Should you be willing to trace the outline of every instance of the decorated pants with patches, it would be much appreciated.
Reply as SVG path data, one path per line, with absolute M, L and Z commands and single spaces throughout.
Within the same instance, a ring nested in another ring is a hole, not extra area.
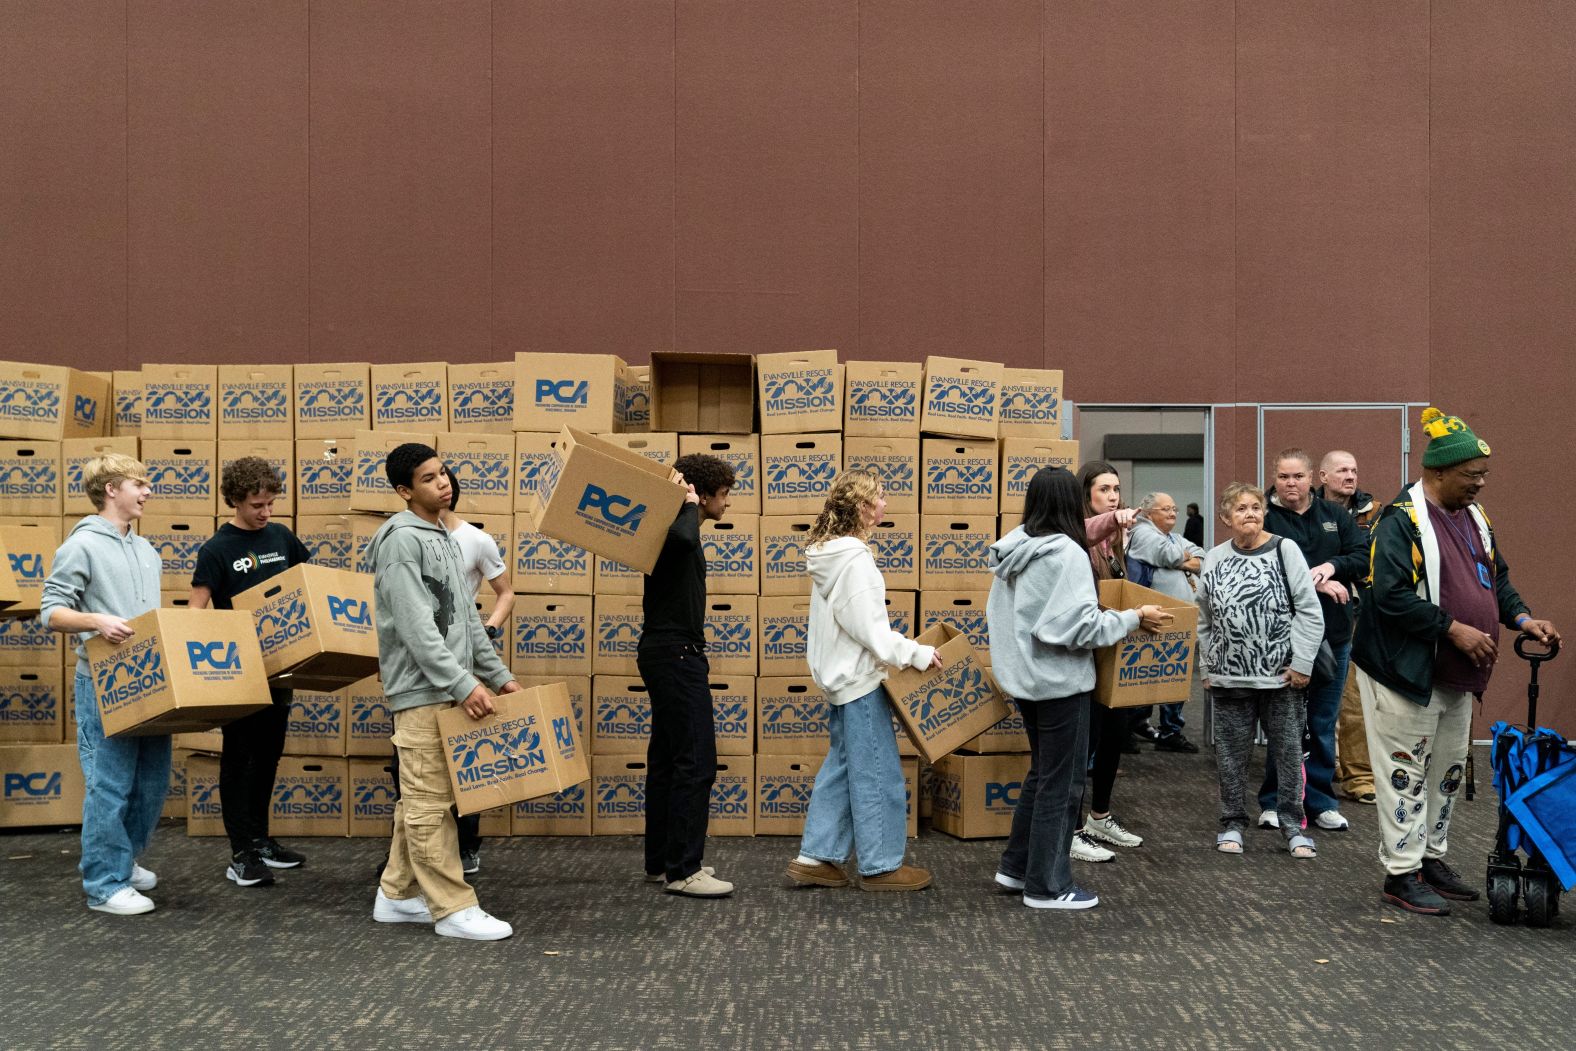
M 455 705 L 448 702 L 395 711 L 393 742 L 399 753 L 399 794 L 395 805 L 389 858 L 382 873 L 381 886 L 385 896 L 399 901 L 423 894 L 434 920 L 478 904 L 475 892 L 464 880 L 456 825 L 451 809 L 455 801 L 437 724 L 438 713 Z
M 1389 875 L 1405 874 L 1418 870 L 1425 858 L 1440 858 L 1446 855 L 1451 814 L 1463 781 L 1469 744 L 1472 695 L 1466 692 L 1435 689 L 1426 708 L 1377 682 L 1360 669 L 1355 672 L 1362 703 L 1378 807 L 1381 861 Z

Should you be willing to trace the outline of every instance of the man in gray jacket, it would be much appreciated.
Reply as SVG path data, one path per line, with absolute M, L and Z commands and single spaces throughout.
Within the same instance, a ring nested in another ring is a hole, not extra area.
M 1194 601 L 1194 585 L 1188 576 L 1199 572 L 1206 553 L 1203 548 L 1173 534 L 1178 517 L 1177 505 L 1169 494 L 1156 492 L 1145 495 L 1139 506 L 1139 517 L 1135 520 L 1127 545 L 1128 579 L 1191 605 Z M 1156 750 L 1192 754 L 1200 749 L 1183 735 L 1185 721 L 1183 701 L 1160 705 L 1160 735 L 1155 742 Z
M 450 810 L 454 799 L 437 723 L 438 714 L 458 703 L 476 720 L 494 712 L 492 690 L 506 694 L 521 689 L 497 655 L 473 609 L 461 551 L 441 521 L 441 512 L 450 505 L 450 484 L 442 462 L 430 446 L 407 442 L 388 453 L 386 471 L 389 481 L 408 507 L 388 520 L 368 543 L 367 558 L 374 570 L 380 674 L 394 722 L 393 742 L 399 753 L 400 789 L 389 856 L 375 900 L 375 921 L 433 923 L 437 934 L 472 940 L 497 940 L 511 936 L 512 926 L 484 912 L 463 875 L 456 825 Z

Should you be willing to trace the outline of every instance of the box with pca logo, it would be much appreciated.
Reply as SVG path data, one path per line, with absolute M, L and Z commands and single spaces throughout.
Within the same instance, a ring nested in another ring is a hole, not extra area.
M 88 515 L 97 513 L 83 486 L 83 469 L 90 460 L 111 453 L 126 455 L 134 459 L 140 458 L 139 440 L 134 436 L 69 439 L 61 443 L 62 507 L 62 515 Z
M 922 433 L 948 437 L 994 439 L 998 438 L 1001 380 L 1004 367 L 998 363 L 930 356 L 924 362 L 924 389 L 920 428 Z
M 340 756 L 346 755 L 345 726 L 345 697 L 342 691 L 322 692 L 300 689 L 294 690 L 287 718 L 284 751 L 285 755 Z
M 1174 618 L 1158 633 L 1136 632 L 1109 646 L 1095 650 L 1096 681 L 1095 700 L 1108 707 L 1121 708 L 1189 700 L 1191 693 L 1197 636 L 1197 607 L 1191 602 L 1180 600 L 1121 579 L 1097 582 L 1101 609 L 1131 609 L 1146 605 L 1159 605 Z
M 109 433 L 115 436 L 139 436 L 141 427 L 143 385 L 140 370 L 114 370 L 112 374 L 111 400 L 113 409 Z
M 139 736 L 206 730 L 268 707 L 271 702 L 264 663 L 250 614 L 243 610 L 159 608 L 128 621 L 135 634 L 117 646 L 96 635 L 84 644 L 106 736 Z
M 52 441 L 101 436 L 108 432 L 110 406 L 109 385 L 100 375 L 69 368 L 16 362 L 0 362 L 0 438 Z
M 158 514 L 170 516 L 216 516 L 219 503 L 219 489 L 217 443 L 213 441 L 177 440 L 157 440 L 144 438 L 141 442 L 142 461 L 147 468 L 151 489 L 149 504 Z
M 712 696 L 715 743 L 718 755 L 749 755 L 755 751 L 755 678 L 748 676 L 720 676 L 712 674 L 709 685 Z
M 217 426 L 218 440 L 280 440 L 286 442 L 293 440 L 295 418 L 293 369 L 291 365 L 225 365 L 218 366 L 218 398 L 219 412 Z
M 988 592 L 956 592 L 928 591 L 922 593 L 920 599 L 920 630 L 924 631 L 941 622 L 950 623 L 967 637 L 978 659 L 987 666 L 991 663 L 989 647 L 990 636 L 987 615 Z
M 186 813 L 188 837 L 224 836 L 222 802 L 219 789 L 219 760 L 217 755 L 190 754 L 186 762 Z
M 844 439 L 844 467 L 848 470 L 865 470 L 880 478 L 886 502 L 886 513 L 893 515 L 918 514 L 920 510 L 920 493 L 921 483 L 920 456 L 921 444 L 919 438 L 890 438 L 859 437 Z
M 514 370 L 511 362 L 448 364 L 448 376 L 450 407 L 450 430 L 459 433 L 489 433 L 508 436 L 512 430 L 514 406 Z
M 1044 369 L 1004 368 L 1001 383 L 999 435 L 1003 438 L 1027 437 L 1034 438 L 1057 432 L 1062 422 L 1063 370 Z
M 648 573 L 654 567 L 670 527 L 685 497 L 677 473 L 649 458 L 573 428 L 565 429 L 538 485 L 538 502 L 531 512 L 536 530 L 620 562 L 632 570 Z
M 921 520 L 921 541 L 920 590 L 989 591 L 993 578 L 989 566 L 989 548 L 998 539 L 996 515 L 922 515 Z
M 0 441 L 0 506 L 10 515 L 60 517 L 62 504 L 61 444 L 57 442 L 23 441 Z
M 920 431 L 920 407 L 924 368 L 917 362 L 847 362 L 846 367 L 844 432 L 847 437 L 917 438 Z
M 76 744 L 0 745 L 0 827 L 80 825 L 83 809 L 84 781 Z
M 40 611 L 43 587 L 52 569 L 54 555 L 61 542 L 60 521 L 54 518 L 8 517 L 0 518 L 0 558 L 5 559 L 0 570 L 8 571 L 17 595 L 0 608 L 0 618 L 19 618 L 36 616 Z
M 138 523 L 137 531 L 154 549 L 161 562 L 160 585 L 162 589 L 177 590 L 190 588 L 201 547 L 216 532 L 216 518 L 212 516 L 172 516 L 160 514 L 145 514 Z
M 819 754 L 756 755 L 755 814 L 755 835 L 801 835 L 815 778 L 825 756 L 823 752 Z
M 436 432 L 406 432 L 386 430 L 357 430 L 354 436 L 350 507 L 356 511 L 392 514 L 406 509 L 406 503 L 394 490 L 387 479 L 386 466 L 388 453 L 404 443 L 419 443 L 429 446 L 436 446 Z
M 995 515 L 998 510 L 998 489 L 999 469 L 998 444 L 993 440 L 971 440 L 927 438 L 922 440 L 922 482 L 921 505 L 924 514 Z
M 808 674 L 807 649 L 808 645 L 810 598 L 796 596 L 767 596 L 759 599 L 758 632 L 758 673 L 767 676 L 803 676 Z
M 757 753 L 765 755 L 824 755 L 829 749 L 829 706 L 824 696 L 808 675 L 796 676 L 770 676 L 757 679 Z
M 0 743 L 59 743 L 63 740 L 64 712 L 63 674 L 57 664 L 47 667 L 0 667 Z
M 651 430 L 651 386 L 649 365 L 632 365 L 626 367 L 615 390 L 618 414 L 624 433 L 645 433 Z
M 755 761 L 753 756 L 738 756 L 722 755 L 717 758 L 716 772 L 709 799 L 709 817 L 707 834 L 711 836 L 754 836 L 754 819 Z
M 460 508 L 465 515 L 486 514 L 512 515 L 514 504 L 514 463 L 515 441 L 512 434 L 494 435 L 485 434 L 439 433 L 436 450 L 457 479 L 460 496 Z
M 355 564 L 353 549 L 354 536 L 351 516 L 347 514 L 333 515 L 314 515 L 299 515 L 295 533 L 310 554 L 311 563 L 334 569 L 354 570 Z
M 346 836 L 349 830 L 348 781 L 347 761 L 343 758 L 286 756 L 279 760 L 269 808 L 269 830 L 271 835 L 294 837 Z
M 345 739 L 345 755 L 383 757 L 392 755 L 393 718 L 379 677 L 374 675 L 363 679 L 340 691 L 344 713 Z
M 755 399 L 755 359 L 751 354 L 725 353 L 663 352 L 652 352 L 650 368 L 652 429 L 698 434 L 746 434 L 754 431 Z
M 646 763 L 644 757 L 621 755 L 617 756 L 595 756 L 592 760 L 591 802 L 592 808 L 592 834 L 596 836 L 611 835 L 639 835 L 644 832 L 645 818 Z
M 305 564 L 294 566 L 233 597 L 234 607 L 252 615 L 268 678 L 277 687 L 334 691 L 358 681 L 378 671 L 378 645 L 374 615 L 373 576 Z
M 637 651 L 644 624 L 643 599 L 637 596 L 599 595 L 594 597 L 594 647 L 592 659 L 592 672 L 596 675 L 610 675 L 631 676 L 638 675 Z
M 922 539 L 920 529 L 921 515 L 893 515 L 876 524 L 866 540 L 887 587 L 897 589 L 917 589 L 919 585 L 919 553 Z
M 363 362 L 300 364 L 293 366 L 295 405 L 295 439 L 319 439 L 345 436 L 370 427 L 370 364 Z
M 347 788 L 350 804 L 347 822 L 347 834 L 351 837 L 383 838 L 391 835 L 396 798 L 393 762 L 387 759 L 349 758 L 346 763 Z
M 760 547 L 760 518 L 754 515 L 730 515 L 726 518 L 701 522 L 700 529 L 702 547 L 706 565 L 706 590 L 709 595 L 756 595 L 760 593 L 759 553 Z
M 511 812 L 511 836 L 562 836 L 583 837 L 592 835 L 591 804 L 591 785 L 582 783 L 568 787 L 552 795 L 515 803 Z
M 589 595 L 517 595 L 513 615 L 511 669 L 521 674 L 587 676 L 592 675 L 593 601 Z
M 577 735 L 576 721 L 567 688 L 559 682 L 495 696 L 494 713 L 478 721 L 457 706 L 438 713 L 438 727 L 459 814 L 470 814 L 554 794 L 591 778 L 588 750 Z
M 842 437 L 838 434 L 812 434 L 808 435 L 763 435 L 761 439 L 762 477 L 761 485 L 763 513 L 767 515 L 817 515 L 823 507 L 832 482 L 842 469 Z
M 1004 837 L 1010 833 L 1013 815 L 1029 765 L 1028 754 L 1004 755 L 950 755 L 935 763 L 936 782 L 934 787 L 932 821 L 935 829 L 961 839 Z
M 734 481 L 729 493 L 729 515 L 759 515 L 761 511 L 760 478 L 760 436 L 755 434 L 733 434 L 695 435 L 685 434 L 678 437 L 680 457 L 696 454 L 713 456 L 726 462 L 734 470 Z
M 585 549 L 536 531 L 529 515 L 515 514 L 513 522 L 514 528 L 509 562 L 512 586 L 517 592 L 540 594 L 591 594 L 593 581 L 593 558 Z
M 802 516 L 763 516 L 760 520 L 760 560 L 761 592 L 762 596 L 810 595 L 811 585 L 805 555 L 808 534 L 815 522 L 815 515 Z
M 642 595 L 644 590 L 644 573 L 631 568 L 612 558 L 598 557 L 594 559 L 593 589 L 595 594 Z M 678 435 L 667 432 L 659 433 L 627 435 L 601 435 L 602 440 L 632 452 L 636 452 L 660 464 L 671 465 L 678 459 Z
M 758 598 L 753 595 L 718 595 L 707 599 L 703 627 L 706 655 L 710 669 L 715 674 L 752 676 L 756 674 L 758 661 Z
M 355 449 L 353 439 L 320 438 L 316 439 L 299 439 L 294 443 L 295 461 L 295 510 L 298 515 L 335 515 L 348 513 L 351 509 L 352 475 Z
M 756 372 L 758 384 L 760 431 L 763 435 L 782 434 L 797 435 L 841 430 L 843 422 L 841 397 L 842 377 L 836 350 L 809 351 L 762 354 L 756 356 Z
M 590 747 L 593 755 L 645 755 L 651 736 L 652 707 L 649 692 L 641 679 L 634 676 L 599 675 L 592 678 Z
M 211 442 L 217 439 L 218 370 L 216 365 L 178 364 L 146 364 L 142 369 L 143 392 L 140 436 L 145 439 L 179 440 L 185 442 Z
M 232 463 L 244 457 L 254 457 L 264 460 L 274 469 L 281 487 L 275 499 L 273 513 L 275 517 L 289 517 L 295 514 L 295 485 L 293 481 L 295 469 L 295 456 L 294 445 L 289 439 L 271 440 L 232 439 L 218 441 L 219 488 L 216 500 L 217 514 L 226 514 L 230 510 L 222 495 L 222 483 L 224 472 Z
M 917 642 L 936 647 L 943 657 L 943 667 L 922 671 L 906 668 L 892 670 L 884 685 L 902 726 L 923 757 L 933 763 L 1011 715 L 1010 709 L 985 665 L 971 647 L 966 636 L 945 621 L 919 634 Z
M 559 431 L 567 426 L 591 433 L 613 433 L 622 429 L 617 394 L 626 365 L 618 356 L 607 354 L 570 354 L 521 352 L 514 356 L 514 407 L 512 427 L 514 431 Z
M 1079 464 L 1079 442 L 1038 438 L 1006 438 L 1001 441 L 1001 472 L 1000 507 L 1003 514 L 1022 514 L 1029 482 L 1040 469 L 1049 466 L 1062 467 L 1076 474 Z
M 563 675 L 547 676 L 517 675 L 516 679 L 523 688 L 562 683 L 569 693 L 572 708 L 575 714 L 578 739 L 585 742 L 591 742 L 591 716 L 592 677 L 588 676 L 567 676 Z
M 445 432 L 449 430 L 448 382 L 446 362 L 421 362 L 417 363 L 375 364 L 370 367 L 371 425 L 373 430 L 415 430 Z

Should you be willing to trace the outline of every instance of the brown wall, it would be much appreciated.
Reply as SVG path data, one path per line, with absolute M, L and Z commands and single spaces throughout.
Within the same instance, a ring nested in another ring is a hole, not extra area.
M 1570 442 L 1550 426 L 1576 398 L 1568 334 L 1576 327 L 1576 199 L 1570 194 L 1576 7 L 1539 0 L 1309 0 L 1296 4 L 1114 0 L 445 0 L 9 0 L 0 16 L 0 355 L 104 369 L 150 361 L 495 360 L 521 349 L 613 351 L 640 362 L 654 349 L 773 350 L 836 346 L 846 358 L 906 359 L 941 352 L 1063 368 L 1074 399 L 1129 402 L 1436 401 L 1469 419 L 1497 449 L 1489 502 L 1528 599 L 1576 630 L 1576 601 L 1561 592 L 1576 534 L 1568 496 L 1541 483 Z M 1256 475 L 1252 411 L 1222 413 L 1220 474 Z M 1561 661 L 1545 695 L 1576 730 L 1576 659 Z M 1501 670 L 1490 712 L 1517 711 L 1525 678 L 1516 665 Z

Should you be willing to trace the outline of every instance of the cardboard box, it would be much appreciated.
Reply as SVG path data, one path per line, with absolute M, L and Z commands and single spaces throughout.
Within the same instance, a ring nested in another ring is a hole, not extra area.
M 12 619 L 38 616 L 40 609 L 43 587 L 53 567 L 53 559 L 62 539 L 58 520 L 53 518 L 9 517 L 0 518 L 0 549 L 4 554 L 4 565 L 15 588 L 16 598 L 0 609 L 0 618 Z
M 0 745 L 0 827 L 79 825 L 82 819 L 84 781 L 75 744 Z
M 967 592 L 925 591 L 920 596 L 920 630 L 924 632 L 938 623 L 949 623 L 965 635 L 981 662 L 988 666 L 991 662 L 989 649 L 990 637 L 987 615 L 988 591 Z
M 652 352 L 650 368 L 651 398 L 651 430 L 698 434 L 745 434 L 754 432 L 755 385 L 753 356 L 746 354 L 711 354 L 680 352 Z
M 411 363 L 374 364 L 370 366 L 371 428 L 377 430 L 448 432 L 449 426 L 448 383 L 446 362 L 418 362 Z
M 762 435 L 762 506 L 764 515 L 817 515 L 823 507 L 833 481 L 842 469 L 842 438 L 836 434 L 814 434 L 810 435 Z
M 217 437 L 218 378 L 216 365 L 178 364 L 145 364 L 141 370 L 143 383 L 143 413 L 140 434 L 143 439 L 152 439 L 213 442 Z
M 762 516 L 760 520 L 760 567 L 762 595 L 809 595 L 812 588 L 805 557 L 806 538 L 815 521 L 815 515 L 805 516 Z
M 347 788 L 351 803 L 347 824 L 347 835 L 351 837 L 386 838 L 392 836 L 394 811 L 396 800 L 393 763 L 386 759 L 349 758 L 347 762 Z
M 119 453 L 137 459 L 140 455 L 139 440 L 134 436 L 69 439 L 61 443 L 62 515 L 88 515 L 97 513 L 83 486 L 83 469 L 90 460 L 109 453 Z
M 759 434 L 716 434 L 712 435 L 679 435 L 678 450 L 680 457 L 695 454 L 715 456 L 733 467 L 735 481 L 730 489 L 728 514 L 733 515 L 760 515 L 761 501 L 759 480 L 761 475 Z
M 374 613 L 373 579 L 370 574 L 356 573 L 309 564 L 294 566 L 232 597 L 233 606 L 252 616 L 268 679 L 274 686 L 331 691 L 341 689 L 378 671 L 378 643 Z
M 143 385 L 140 370 L 114 370 L 112 374 L 112 400 L 113 408 L 110 433 L 115 436 L 139 436 L 141 431 Z
M 353 535 L 350 515 L 315 515 L 299 515 L 295 531 L 298 538 L 309 552 L 312 563 L 334 569 L 354 570 Z
M 488 433 L 508 436 L 511 432 L 514 409 L 515 378 L 512 362 L 448 364 L 448 376 L 450 407 L 450 431 L 458 433 Z
M 108 432 L 109 384 L 101 376 L 71 368 L 18 362 L 0 362 L 0 437 L 32 441 L 62 441 L 66 439 L 102 436 Z
M 894 669 L 885 681 L 885 689 L 903 727 L 924 758 L 933 763 L 1010 715 L 1010 709 L 984 664 L 971 647 L 966 636 L 944 621 L 921 633 L 916 641 L 939 648 L 943 658 L 943 668 L 918 671 L 910 668 Z
M 510 568 L 512 585 L 517 592 L 544 594 L 592 594 L 593 562 L 589 553 L 575 545 L 549 537 L 535 530 L 529 515 L 516 514 L 508 564 Z
M 293 509 L 300 515 L 338 515 L 347 513 L 351 510 L 352 471 L 354 463 L 354 439 L 320 438 L 296 440 L 294 444 L 296 489 Z
M 161 515 L 144 515 L 138 524 L 138 532 L 154 549 L 161 561 L 160 588 L 170 590 L 189 590 L 191 585 L 201 547 L 216 531 L 216 519 L 211 516 L 182 517 Z
M 270 804 L 269 833 L 279 837 L 345 837 L 349 831 L 349 809 L 346 804 L 348 793 L 348 768 L 345 758 L 309 757 L 285 755 L 279 761 Z
M 889 624 L 893 630 L 907 637 L 913 637 L 918 627 L 916 592 L 887 590 L 886 595 L 886 602 Z
M 483 514 L 508 515 L 514 512 L 514 468 L 515 440 L 513 434 L 444 433 L 437 436 L 437 452 L 459 480 L 460 510 L 464 515 Z
M 998 437 L 1001 380 L 1004 367 L 999 363 L 931 356 L 925 359 L 924 388 L 920 428 L 923 433 L 950 437 L 994 439 Z
M 993 578 L 989 568 L 988 548 L 997 540 L 995 515 L 922 515 L 921 520 L 922 543 L 921 547 L 920 590 L 988 591 Z
M 645 575 L 638 571 L 630 569 L 614 559 L 597 557 L 594 561 L 595 565 L 593 584 L 593 593 L 601 595 L 639 596 L 643 594 Z
M 18 584 L 15 571 L 3 540 L 0 540 L 0 619 L 8 616 L 17 617 L 36 615 L 38 611 L 22 605 L 23 594 Z
M 269 463 L 279 475 L 281 489 L 274 503 L 273 513 L 277 517 L 291 517 L 296 513 L 295 500 L 295 446 L 289 439 L 268 441 L 260 440 L 220 440 L 218 444 L 219 474 L 219 488 L 216 495 L 216 515 L 227 516 L 231 511 L 222 494 L 223 471 L 232 463 L 244 457 L 257 457 Z
M 822 693 L 808 675 L 794 676 L 764 676 L 757 679 L 757 753 L 764 755 L 825 755 L 829 748 L 829 706 Z
M 369 364 L 364 362 L 347 363 L 299 364 L 293 366 L 295 417 L 294 435 L 297 440 L 343 437 L 371 427 Z
M 570 786 L 555 794 L 516 803 L 511 810 L 511 836 L 591 836 L 592 830 L 588 784 Z
M 922 511 L 926 514 L 978 514 L 994 516 L 998 511 L 999 456 L 996 441 L 927 438 L 922 440 Z
M 950 755 L 935 763 L 936 781 L 932 819 L 934 828 L 960 839 L 1004 837 L 1010 834 L 1012 819 L 1029 765 L 1029 755 Z
M 400 432 L 388 430 L 357 430 L 354 435 L 354 461 L 350 504 L 351 510 L 391 514 L 407 509 L 405 501 L 399 497 L 387 479 L 386 464 L 388 453 L 402 444 L 414 442 L 436 447 L 436 433 Z
M 756 372 L 758 380 L 760 432 L 764 435 L 781 434 L 798 435 L 819 432 L 841 431 L 843 419 L 836 350 L 814 350 L 810 351 L 762 354 L 756 357 Z
M 1045 438 L 1003 438 L 1000 444 L 1001 463 L 999 496 L 1001 511 L 1005 514 L 1022 515 L 1028 486 L 1031 479 L 1041 468 L 1049 466 L 1063 467 L 1076 474 L 1079 464 L 1079 442 Z
M 592 832 L 593 836 L 612 835 L 640 835 L 644 833 L 646 764 L 643 757 L 629 756 L 594 756 L 592 760 Z
M 518 594 L 513 614 L 513 650 L 509 664 L 511 669 L 522 674 L 587 676 L 592 674 L 593 601 L 590 596 Z
M 495 713 L 480 720 L 474 720 L 457 706 L 440 712 L 437 719 L 458 811 L 462 816 L 556 793 L 590 779 L 589 756 L 583 742 L 577 737 L 574 715 L 566 686 L 558 683 L 497 695 L 494 701 Z
M 959 748 L 960 752 L 984 754 L 1009 754 L 1028 753 L 1030 749 L 1021 711 L 1015 704 L 1011 704 L 1012 715 L 969 741 Z
M 621 383 L 616 392 L 622 429 L 625 433 L 645 433 L 651 431 L 651 386 L 649 365 L 630 365 L 624 370 Z
M 379 677 L 374 674 L 352 684 L 340 692 L 345 713 L 345 753 L 351 756 L 390 756 L 393 752 L 392 742 L 393 720 Z
M 1023 520 L 1024 515 L 1017 513 L 1008 513 L 998 516 L 998 530 L 1001 537 L 1004 537 L 1014 529 L 1021 525 Z
M 352 535 L 352 547 L 351 556 L 353 572 L 372 573 L 372 565 L 365 555 L 372 539 L 387 521 L 389 516 L 369 513 L 353 513 L 348 516 Z
M 156 735 L 209 729 L 265 708 L 271 703 L 262 657 L 250 616 L 241 610 L 158 608 L 130 620 L 134 635 L 117 647 L 98 635 L 85 643 L 105 734 L 110 737 Z
M 920 440 L 916 438 L 857 437 L 844 439 L 844 466 L 846 470 L 864 470 L 876 475 L 881 480 L 887 504 L 886 511 L 890 515 L 918 514 L 920 510 Z
M 920 515 L 892 515 L 880 522 L 870 533 L 868 544 L 887 587 L 902 590 L 918 589 L 919 583 Z
M 515 497 L 514 508 L 517 513 L 528 513 L 538 504 L 537 489 L 542 478 L 549 473 L 549 467 L 553 462 L 553 451 L 557 446 L 560 435 L 555 433 L 516 432 L 515 437 Z
M 45 628 L 36 616 L 6 616 L 4 611 L 0 611 L 0 666 L 38 666 L 61 664 L 64 647 L 64 635 Z M 68 658 L 74 666 L 75 655 Z M 77 644 L 73 638 L 73 647 Z
M 60 442 L 24 440 L 0 442 L 0 507 L 8 515 L 61 517 L 63 491 Z
M 760 517 L 753 515 L 729 515 L 721 520 L 703 521 L 700 526 L 701 541 L 706 565 L 706 588 L 708 595 L 758 595 L 760 591 Z
M 756 760 L 756 793 L 755 835 L 801 835 L 816 775 L 824 759 L 824 751 L 820 754 L 757 755 Z
M 536 530 L 618 561 L 632 569 L 648 572 L 653 568 L 685 495 L 676 473 L 639 454 L 622 449 L 580 430 L 565 428 L 538 489 L 538 503 L 531 513 Z
M 905 757 L 900 760 L 905 782 L 905 807 L 907 819 L 907 837 L 912 839 L 918 836 L 919 800 L 920 799 L 918 757 Z
M 1145 605 L 1159 605 L 1174 618 L 1163 632 L 1131 634 L 1113 645 L 1095 650 L 1096 679 L 1095 698 L 1099 703 L 1116 709 L 1189 700 L 1191 693 L 1197 637 L 1198 610 L 1195 604 L 1122 580 L 1102 580 L 1097 585 L 1102 609 L 1130 609 Z
M 665 466 L 671 467 L 679 457 L 679 435 L 674 432 L 647 432 L 638 434 L 609 434 L 597 435 L 600 439 L 612 445 L 643 456 Z
M 294 690 L 287 719 L 284 751 L 286 755 L 341 756 L 346 755 L 345 698 L 342 692 L 322 692 L 299 689 Z
M 183 609 L 190 608 L 190 590 L 179 590 L 161 589 L 159 607 Z
M 255 365 L 223 364 L 218 367 L 218 438 L 222 441 L 230 439 L 291 441 L 294 437 L 295 416 L 293 370 L 291 365 Z
M 594 755 L 646 755 L 651 735 L 652 706 L 649 692 L 639 676 L 598 675 L 592 678 L 591 727 L 590 746 Z
M 188 756 L 186 764 L 187 820 L 187 837 L 211 837 L 224 836 L 222 801 L 219 789 L 219 760 L 217 756 L 194 754 Z
M 754 836 L 754 818 L 755 772 L 753 755 L 719 755 L 716 764 L 716 772 L 709 799 L 708 835 L 720 837 Z
M 189 754 L 182 750 L 174 750 L 172 754 L 170 782 L 161 818 L 184 819 L 187 814 L 186 765 Z
M 0 667 L 0 743 L 59 743 L 63 740 L 64 714 L 63 672 L 57 664 L 39 667 Z
M 1004 368 L 1001 385 L 999 434 L 1004 438 L 1015 437 L 1037 438 L 1061 433 L 1063 370 L 1044 369 Z
M 706 654 L 711 672 L 720 675 L 756 675 L 758 659 L 758 598 L 754 595 L 720 594 L 708 596 L 703 627 Z
M 765 676 L 803 676 L 808 674 L 807 654 L 810 598 L 798 596 L 765 596 L 760 599 L 758 621 L 758 674 Z
M 637 676 L 636 655 L 644 624 L 643 597 L 634 596 L 599 595 L 594 598 L 595 632 L 595 645 L 592 657 L 592 670 L 595 675 Z
M 149 439 L 144 437 L 141 442 L 141 459 L 147 469 L 152 488 L 147 506 L 153 513 L 170 516 L 216 516 L 220 505 L 217 448 L 215 441 Z
M 920 403 L 924 368 L 917 362 L 851 362 L 846 363 L 844 433 L 846 438 L 863 437 L 917 438 L 920 430 Z
M 222 752 L 223 740 L 222 728 L 216 728 L 209 730 L 172 734 L 172 743 L 174 748 L 196 752 L 216 755 Z
M 562 683 L 569 693 L 572 708 L 575 714 L 577 730 L 580 740 L 590 743 L 592 736 L 592 678 L 588 676 L 541 676 L 519 675 L 515 678 L 523 688 Z
M 709 684 L 713 701 L 713 717 L 716 748 L 719 755 L 749 755 L 755 751 L 755 678 L 750 676 L 721 676 L 712 674 Z
M 522 353 L 514 355 L 514 407 L 512 427 L 516 431 L 560 431 L 567 426 L 589 433 L 613 433 L 621 429 L 620 413 L 616 395 L 626 366 L 619 357 L 609 354 Z

